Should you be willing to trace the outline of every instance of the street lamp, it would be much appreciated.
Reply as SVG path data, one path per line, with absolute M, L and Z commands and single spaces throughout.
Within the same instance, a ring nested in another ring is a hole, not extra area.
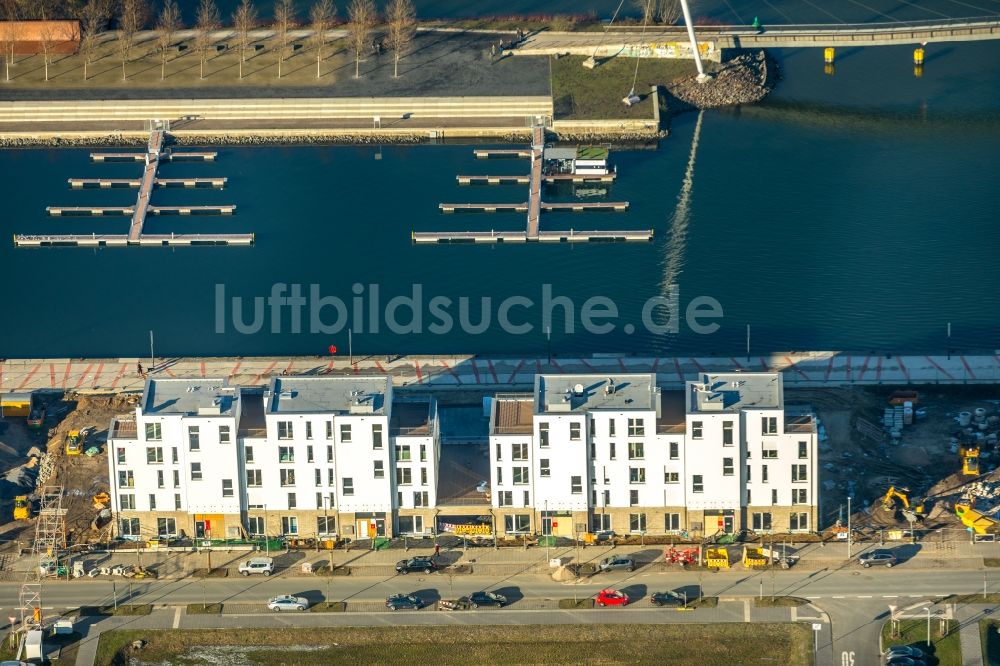
M 927 616 L 927 631 L 926 644 L 928 648 L 931 646 L 931 610 L 929 606 L 924 609 Z
M 814 632 L 814 663 L 818 663 L 818 636 L 823 627 L 822 623 L 813 623 L 812 628 Z

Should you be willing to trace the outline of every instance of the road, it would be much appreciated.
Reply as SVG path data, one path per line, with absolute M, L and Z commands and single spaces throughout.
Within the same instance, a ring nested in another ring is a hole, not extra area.
M 500 579 L 485 576 L 409 575 L 384 579 L 356 577 L 311 578 L 292 576 L 137 582 L 131 585 L 122 580 L 55 582 L 45 585 L 43 601 L 47 609 L 60 610 L 86 605 L 112 604 L 113 594 L 118 602 L 178 606 L 201 602 L 230 604 L 223 616 L 185 616 L 185 626 L 245 626 L 265 612 L 263 602 L 276 594 L 298 594 L 317 601 L 327 598 L 347 601 L 350 607 L 364 612 L 304 615 L 287 614 L 260 620 L 266 627 L 278 622 L 292 626 L 377 624 L 518 624 L 595 622 L 698 622 L 793 621 L 821 623 L 823 627 L 819 642 L 820 663 L 849 663 L 855 666 L 878 665 L 878 632 L 891 604 L 904 608 L 926 605 L 951 593 L 983 592 L 984 571 L 961 570 L 862 569 L 850 566 L 839 569 L 808 571 L 689 573 L 612 573 L 578 583 L 558 583 L 543 575 L 516 575 Z M 415 593 L 429 601 L 465 595 L 481 589 L 498 590 L 513 602 L 510 609 L 460 613 L 437 613 L 430 610 L 407 613 L 385 612 L 383 599 L 395 592 Z M 721 597 L 720 607 L 681 614 L 649 607 L 647 599 L 652 592 L 667 589 L 685 590 L 693 598 L 701 585 L 705 596 Z M 554 599 L 591 596 L 606 586 L 625 590 L 637 603 L 629 608 L 591 611 L 565 611 L 552 609 Z M 752 597 L 773 594 L 806 597 L 812 604 L 796 608 L 754 609 Z M 2 583 L 0 595 L 5 611 L 17 603 L 18 583 Z M 990 591 L 1000 586 L 1000 574 L 993 574 L 994 581 L 985 580 Z

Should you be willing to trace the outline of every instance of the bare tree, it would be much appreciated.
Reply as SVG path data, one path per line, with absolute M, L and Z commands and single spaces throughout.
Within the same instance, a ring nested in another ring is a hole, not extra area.
M 416 22 L 416 14 L 414 6 L 411 0 L 391 0 L 387 10 L 387 20 L 388 24 L 387 45 L 394 53 L 394 77 L 398 77 L 398 64 L 414 37 Z
M 47 83 L 49 79 L 49 67 L 53 50 L 57 42 L 60 38 L 59 31 L 57 24 L 51 21 L 47 20 L 46 12 L 42 11 L 42 21 L 39 25 L 39 40 L 42 51 L 44 66 L 44 79 Z
M 376 10 L 372 0 L 352 0 L 348 10 L 348 41 L 355 57 L 356 67 L 355 79 L 360 77 L 360 67 L 361 55 L 369 44 L 376 20 Z
M 275 34 L 276 47 L 278 59 L 277 60 L 277 77 L 281 77 L 282 64 L 290 41 L 289 31 L 295 24 L 295 10 L 293 0 L 276 0 L 274 8 L 274 23 L 273 27 Z
M 88 66 L 93 60 L 98 46 L 101 40 L 100 36 L 106 26 L 111 14 L 110 0 L 88 0 L 81 10 L 81 32 L 82 30 L 80 49 L 84 63 L 83 74 L 85 82 L 88 77 Z
M 195 48 L 199 55 L 200 67 L 200 79 L 204 79 L 204 67 L 213 39 L 212 32 L 218 29 L 220 22 L 220 14 L 214 0 L 200 0 L 196 20 Z
M 316 49 L 316 77 L 321 79 L 321 63 L 326 42 L 326 34 L 332 25 L 336 11 L 331 0 L 320 0 L 312 6 L 310 13 L 310 20 L 312 32 L 310 38 L 310 44 Z
M 117 50 L 122 63 L 123 81 L 126 80 L 126 65 L 129 59 L 135 40 L 136 34 L 142 27 L 147 17 L 148 7 L 145 0 L 121 0 L 121 5 L 118 23 L 119 28 L 117 32 Z
M 633 0 L 634 6 L 642 13 L 643 23 L 661 23 L 672 24 L 676 23 L 681 14 L 679 0 Z
M 174 40 L 176 33 L 181 28 L 181 20 L 179 8 L 175 0 L 165 0 L 157 21 L 157 41 L 161 56 L 161 80 L 165 80 L 165 71 L 169 49 Z
M 250 32 L 256 25 L 257 21 L 257 10 L 252 0 L 242 0 L 233 15 L 233 22 L 236 34 L 237 47 L 239 52 L 240 61 L 239 66 L 239 78 L 243 79 L 243 66 L 246 60 L 246 53 L 249 48 L 251 43 Z
M 17 4 L 11 1 L 3 5 L 3 16 L 4 20 L 0 23 L 0 45 L 2 45 L 3 53 L 5 64 L 5 73 L 6 81 L 10 82 L 10 69 L 11 65 L 15 64 L 15 54 L 16 46 L 20 38 L 20 27 L 16 22 L 18 18 Z

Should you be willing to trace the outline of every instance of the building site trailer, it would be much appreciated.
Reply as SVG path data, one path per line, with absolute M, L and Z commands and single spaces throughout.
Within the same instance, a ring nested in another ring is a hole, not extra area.
M 13 417 L 27 417 L 30 415 L 32 400 L 32 396 L 30 392 L 12 392 L 0 394 L 0 417 L 8 418 Z

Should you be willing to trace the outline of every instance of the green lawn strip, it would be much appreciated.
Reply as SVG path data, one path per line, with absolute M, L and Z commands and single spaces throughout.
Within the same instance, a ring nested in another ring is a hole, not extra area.
M 198 603 L 191 604 L 188 604 L 186 610 L 187 614 L 220 614 L 223 609 L 223 604 L 219 603 L 206 604 Z
M 187 663 L 180 655 L 203 646 L 230 646 L 241 655 L 241 662 L 266 666 L 291 663 L 306 666 L 334 663 L 360 666 L 375 663 L 432 663 L 438 666 L 477 664 L 595 663 L 595 655 L 609 656 L 599 663 L 660 663 L 730 666 L 735 663 L 756 663 L 760 654 L 767 654 L 775 663 L 812 664 L 812 636 L 808 626 L 799 624 L 730 623 L 705 625 L 541 625 L 522 627 L 499 626 L 314 628 L 306 629 L 240 629 L 238 643 L 231 629 L 154 631 L 128 630 L 103 632 L 98 646 L 96 665 L 110 666 L 121 648 L 137 640 L 147 641 L 146 647 L 135 655 L 145 663 Z M 300 648 L 319 645 L 315 650 Z
M 777 596 L 775 597 L 766 596 L 754 598 L 755 607 L 796 607 L 808 604 L 808 600 L 802 598 L 791 596 Z
M 718 605 L 718 597 L 711 596 L 709 597 L 694 598 L 688 601 L 687 607 L 692 608 L 716 608 Z
M 941 600 L 941 603 L 950 603 L 961 604 L 980 603 L 985 604 L 1000 603 L 1000 593 L 987 593 L 985 596 L 981 593 L 975 593 L 962 595 L 953 594 L 948 596 Z
M 152 604 L 118 604 L 116 608 L 114 605 L 96 606 L 81 606 L 79 609 L 79 616 L 97 616 L 104 615 L 127 616 L 133 616 L 150 615 L 152 608 Z
M 950 621 L 948 635 L 942 638 L 938 632 L 940 623 L 939 619 L 931 618 L 931 647 L 926 646 L 927 634 L 927 619 L 909 619 L 900 621 L 900 628 L 901 636 L 897 638 L 890 637 L 891 623 L 887 621 L 882 628 L 882 642 L 884 649 L 894 645 L 911 645 L 930 655 L 926 666 L 961 666 L 962 660 L 958 621 Z
M 558 606 L 561 609 L 575 609 L 594 608 L 594 598 L 581 598 L 579 599 L 560 599 Z
M 1000 567 L 1000 558 L 990 558 L 986 557 L 988 558 L 984 558 L 984 566 L 989 567 Z
M 694 75 L 696 71 L 692 60 L 645 58 L 639 59 L 638 74 L 636 78 L 636 58 L 613 57 L 591 70 L 582 66 L 585 56 L 566 56 L 558 59 L 550 58 L 552 91 L 556 120 L 617 119 L 652 119 L 654 115 L 650 90 L 651 85 L 666 85 L 678 79 Z M 631 89 L 634 77 L 636 93 L 644 98 L 641 102 L 631 107 L 626 107 L 622 100 Z
M 322 602 L 312 605 L 309 609 L 310 612 L 322 613 L 329 612 L 342 612 L 346 611 L 346 602 L 340 601 L 335 602 Z

